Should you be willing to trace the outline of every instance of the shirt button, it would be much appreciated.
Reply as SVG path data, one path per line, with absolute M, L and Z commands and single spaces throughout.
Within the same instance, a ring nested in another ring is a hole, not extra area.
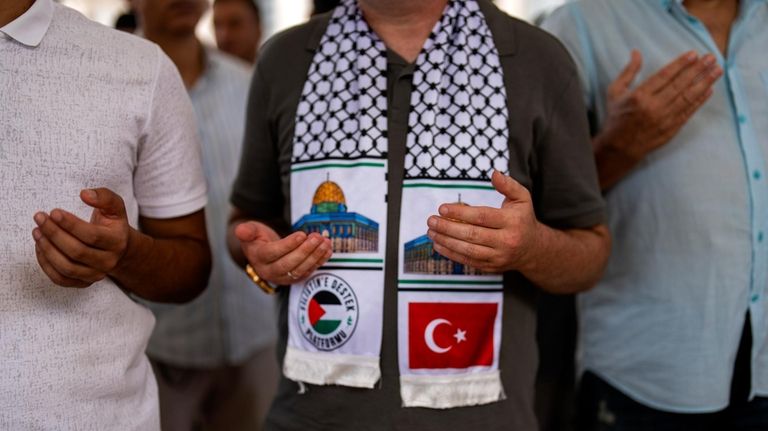
M 759 301 L 760 297 L 758 294 L 753 294 L 751 298 L 751 302 L 754 303 L 758 301 Z
M 753 173 L 753 177 L 755 180 L 759 180 L 761 177 L 761 172 L 759 170 L 755 170 Z
M 741 114 L 738 115 L 738 120 L 740 124 L 745 124 L 747 121 L 747 117 L 745 115 Z

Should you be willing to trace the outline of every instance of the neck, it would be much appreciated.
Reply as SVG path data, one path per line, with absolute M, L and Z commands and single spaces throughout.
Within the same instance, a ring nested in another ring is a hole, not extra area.
M 178 69 L 184 83 L 187 89 L 191 89 L 204 72 L 204 53 L 202 45 L 193 33 L 182 35 L 174 35 L 148 29 L 145 29 L 145 37 L 150 40 L 158 44 L 174 63 Z
M 0 28 L 1 28 L 13 21 L 27 11 L 31 7 L 35 0 L 0 0 Z
M 720 51 L 725 55 L 727 54 L 727 46 L 731 28 L 738 15 L 739 7 L 739 0 L 684 0 L 684 5 L 688 13 L 698 18 L 707 28 Z
M 360 9 L 372 30 L 380 37 L 389 48 L 396 52 L 409 62 L 415 61 L 431 31 L 442 15 L 448 0 L 358 0 Z

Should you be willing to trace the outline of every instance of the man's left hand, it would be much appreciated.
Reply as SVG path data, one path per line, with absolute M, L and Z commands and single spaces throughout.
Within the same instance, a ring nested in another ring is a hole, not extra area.
M 495 171 L 492 176 L 492 184 L 505 198 L 500 208 L 482 207 L 474 207 L 458 204 L 442 204 L 439 209 L 440 216 L 431 216 L 428 220 L 428 236 L 434 241 L 434 250 L 449 259 L 489 273 L 500 273 L 511 270 L 521 270 L 526 267 L 531 258 L 532 251 L 540 225 L 535 217 L 530 194 L 527 189 L 512 178 Z
M 66 287 L 86 287 L 108 276 L 118 266 L 128 247 L 129 239 L 133 230 L 129 225 L 123 200 L 119 195 L 106 188 L 82 190 L 79 198 L 94 209 L 89 223 L 62 209 L 54 209 L 48 214 L 40 211 L 33 216 L 38 227 L 33 230 L 33 235 L 38 263 L 49 278 L 56 284 Z

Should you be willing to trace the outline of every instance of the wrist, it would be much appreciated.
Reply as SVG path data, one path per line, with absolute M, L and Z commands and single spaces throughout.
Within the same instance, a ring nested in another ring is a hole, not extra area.
M 144 253 L 140 251 L 144 248 L 143 244 L 147 241 L 154 241 L 151 237 L 143 234 L 137 230 L 129 227 L 125 247 L 122 253 L 117 259 L 116 263 L 109 275 L 116 279 L 120 279 L 121 275 L 130 272 L 131 268 L 136 268 L 136 263 Z

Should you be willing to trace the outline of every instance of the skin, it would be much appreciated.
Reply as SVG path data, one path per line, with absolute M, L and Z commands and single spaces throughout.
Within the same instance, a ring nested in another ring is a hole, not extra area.
M 713 92 L 713 86 L 723 73 L 712 54 L 698 55 L 694 52 L 685 53 L 669 63 L 639 85 L 631 87 L 642 65 L 642 58 L 639 52 L 633 51 L 630 61 L 607 90 L 607 116 L 602 130 L 592 139 L 601 187 L 606 191 L 624 178 L 641 161 L 651 152 L 667 144 L 710 97 Z M 738 12 L 738 1 L 703 0 L 699 1 L 684 1 L 687 11 L 701 20 L 710 33 L 721 54 L 726 55 L 730 30 Z
M 446 204 L 440 206 L 439 216 L 430 217 L 427 223 L 437 252 L 451 259 L 492 272 L 519 271 L 530 280 L 544 289 L 560 293 L 581 291 L 593 286 L 604 268 L 610 247 L 609 235 L 606 227 L 601 225 L 588 229 L 555 230 L 536 220 L 529 192 L 512 178 L 495 172 L 492 179 L 494 186 L 505 198 L 501 208 L 464 207 Z M 242 210 L 235 208 L 229 224 L 229 248 L 234 259 L 243 266 L 249 262 L 261 277 L 276 284 L 289 284 L 296 281 L 287 275 L 288 270 L 300 280 L 306 278 L 332 255 L 329 241 L 316 234 L 297 232 L 282 238 L 263 221 L 249 220 Z M 415 2 L 408 0 L 360 0 L 359 5 L 369 25 L 382 39 L 388 47 L 410 62 L 415 61 L 430 32 L 440 17 L 446 5 L 447 0 L 426 0 Z
M 213 7 L 213 22 L 217 47 L 222 51 L 240 58 L 250 64 L 254 65 L 261 37 L 261 27 L 258 15 L 245 2 L 250 0 L 218 0 Z
M 0 0 L 0 27 L 2 27 L 16 19 L 29 9 L 34 2 L 34 0 Z
M 94 208 L 90 220 L 86 221 L 63 209 L 36 212 L 32 217 L 37 226 L 32 232 L 38 264 L 51 281 L 60 286 L 72 288 L 86 288 L 108 276 L 124 289 L 146 299 L 161 302 L 185 302 L 197 296 L 206 286 L 211 264 L 210 251 L 206 235 L 204 214 L 202 210 L 186 216 L 165 220 L 139 217 L 140 231 L 130 226 L 122 197 L 107 188 L 83 189 L 80 194 L 81 201 Z M 0 27 L 20 17 L 32 5 L 33 1 L 0 0 Z
M 204 0 L 153 0 L 139 2 L 137 11 L 141 21 L 145 37 L 158 44 L 176 65 L 184 83 L 187 88 L 192 88 L 204 71 L 204 50 L 202 45 L 195 35 L 195 29 L 200 19 L 207 9 L 208 3 Z
M 65 210 L 57 208 L 47 213 L 42 211 L 36 213 L 33 218 L 37 226 L 32 232 L 38 263 L 47 276 L 56 284 L 64 287 L 85 288 L 109 276 L 121 287 L 145 299 L 161 302 L 183 302 L 191 300 L 205 288 L 210 270 L 211 260 L 202 210 L 186 216 L 165 220 L 139 217 L 140 231 L 130 226 L 122 197 L 106 188 L 84 189 L 80 194 L 81 201 L 94 208 L 90 220 L 86 221 Z

